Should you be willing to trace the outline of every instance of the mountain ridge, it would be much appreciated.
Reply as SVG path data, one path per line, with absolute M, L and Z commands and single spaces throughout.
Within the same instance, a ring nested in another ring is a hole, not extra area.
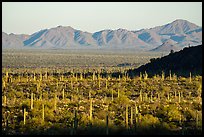
M 142 73 L 144 74 L 146 71 L 150 77 L 154 76 L 155 75 L 159 75 L 161 76 L 162 71 L 164 72 L 166 76 L 169 76 L 170 70 L 172 75 L 175 74 L 178 76 L 184 76 L 189 77 L 190 71 L 194 76 L 197 75 L 202 75 L 202 45 L 198 45 L 196 46 L 186 47 L 183 49 L 177 52 L 173 52 L 168 55 L 165 56 L 160 58 L 154 58 L 150 59 L 150 62 L 135 69 L 131 70 L 130 70 L 127 72 L 131 77 L 138 76 Z
M 58 26 L 53 28 L 40 30 L 30 35 L 24 35 L 28 38 L 24 39 L 18 36 L 24 34 L 12 34 L 13 36 L 9 34 L 2 32 L 2 48 L 35 48 L 56 49 L 83 48 L 81 47 L 90 48 L 132 48 L 140 50 L 146 50 L 146 51 L 154 49 L 160 46 L 170 39 L 179 44 L 176 45 L 177 49 L 181 49 L 189 45 L 195 46 L 194 45 L 202 44 L 202 27 L 197 26 L 193 23 L 187 21 L 187 20 L 178 19 L 172 22 L 161 26 L 157 26 L 149 29 L 142 29 L 134 31 L 130 31 L 126 29 L 121 28 L 113 30 L 109 29 L 106 29 L 92 33 L 75 29 L 70 26 Z

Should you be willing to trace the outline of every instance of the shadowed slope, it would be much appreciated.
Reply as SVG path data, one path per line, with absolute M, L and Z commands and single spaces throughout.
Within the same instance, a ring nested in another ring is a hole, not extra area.
M 152 76 L 155 74 L 161 74 L 162 71 L 164 71 L 166 75 L 169 75 L 169 71 L 171 70 L 171 73 L 174 73 L 180 76 L 189 76 L 190 71 L 192 74 L 193 75 L 202 75 L 202 45 L 201 45 L 193 47 L 185 48 L 179 52 L 171 53 L 168 55 L 161 58 L 157 58 L 157 59 L 154 58 L 150 60 L 151 62 L 144 65 L 136 69 L 127 71 L 131 77 L 132 76 L 139 75 L 140 72 L 144 73 L 145 71 L 150 75 L 148 76 Z

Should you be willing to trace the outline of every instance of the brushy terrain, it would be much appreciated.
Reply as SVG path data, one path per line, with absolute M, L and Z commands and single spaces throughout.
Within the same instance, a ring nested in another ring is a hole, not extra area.
M 189 73 L 189 77 L 182 77 L 172 73 L 168 73 L 161 72 L 161 75 L 155 75 L 150 78 L 147 72 L 141 73 L 131 78 L 128 74 L 128 68 L 137 67 L 131 64 L 139 63 L 131 58 L 129 53 L 130 60 L 123 61 L 117 56 L 122 56 L 122 53 L 116 56 L 119 60 L 111 59 L 111 66 L 105 65 L 99 66 L 100 61 L 105 61 L 115 55 L 108 53 L 105 59 L 100 60 L 99 54 L 95 54 L 97 62 L 83 66 L 88 63 L 84 61 L 85 53 L 81 55 L 81 64 L 78 65 L 72 63 L 78 63 L 75 52 L 74 55 L 56 52 L 53 56 L 47 55 L 43 52 L 33 54 L 33 51 L 21 54 L 22 50 L 17 52 L 3 52 L 2 75 L 2 134 L 27 135 L 37 134 L 68 135 L 100 134 L 119 135 L 190 135 L 202 135 L 202 76 Z M 148 62 L 148 58 L 156 55 L 148 55 L 144 60 L 145 56 L 138 56 L 138 60 L 144 58 L 142 64 Z M 64 56 L 71 57 L 76 60 L 65 66 L 66 60 L 70 60 Z M 56 54 L 63 55 L 64 60 L 56 58 Z M 22 59 L 14 61 L 15 58 Z M 86 54 L 88 57 L 92 54 Z M 9 56 L 11 54 L 16 57 Z M 40 57 L 36 55 L 40 53 Z

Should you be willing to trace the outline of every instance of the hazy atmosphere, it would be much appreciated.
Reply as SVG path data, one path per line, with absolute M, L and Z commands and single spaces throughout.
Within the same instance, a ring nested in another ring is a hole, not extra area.
M 31 34 L 45 28 L 51 28 L 55 27 L 59 25 L 66 26 L 70 26 L 76 29 L 93 33 L 94 32 L 105 29 L 114 29 L 123 28 L 129 30 L 136 30 L 144 28 L 150 28 L 155 26 L 162 25 L 169 23 L 177 19 L 182 19 L 187 20 L 197 25 L 202 26 L 202 2 L 126 2 L 62 2 L 2 2 L 2 31 L 7 33 L 22 34 Z

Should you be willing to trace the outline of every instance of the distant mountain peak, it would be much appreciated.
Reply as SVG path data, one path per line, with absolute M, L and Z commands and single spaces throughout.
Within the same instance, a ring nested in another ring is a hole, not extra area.
M 147 29 L 141 29 L 136 31 L 132 30 L 130 31 L 123 28 L 119 28 L 114 30 L 110 29 L 106 29 L 92 33 L 75 29 L 70 26 L 64 26 L 60 25 L 52 28 L 47 29 L 43 29 L 32 34 L 33 35 L 15 34 L 7 34 L 2 32 L 2 47 L 5 48 L 9 47 L 14 48 L 19 47 L 13 45 L 20 45 L 20 47 L 46 48 L 53 48 L 58 49 L 62 48 L 77 47 L 79 48 L 83 46 L 89 47 L 122 48 L 129 47 L 127 48 L 132 48 L 140 50 L 150 50 L 159 47 L 159 46 L 164 47 L 180 47 L 182 48 L 190 44 L 195 45 L 202 44 L 202 28 L 186 20 L 181 19 L 177 19 L 172 22 L 162 26 L 157 26 L 153 28 Z M 167 46 L 172 45 L 174 46 Z

